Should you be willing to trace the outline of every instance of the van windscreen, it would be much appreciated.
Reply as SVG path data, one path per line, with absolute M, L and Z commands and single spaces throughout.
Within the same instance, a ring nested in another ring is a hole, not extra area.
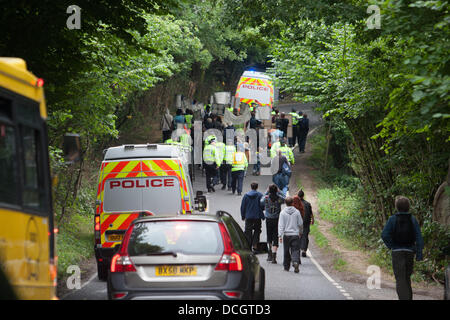
M 155 214 L 177 213 L 182 210 L 181 203 L 181 197 L 180 184 L 178 178 L 173 176 L 160 176 L 156 177 L 127 178 L 119 179 L 108 179 L 105 184 L 104 191 L 103 208 L 105 212 L 144 211 L 149 211 Z

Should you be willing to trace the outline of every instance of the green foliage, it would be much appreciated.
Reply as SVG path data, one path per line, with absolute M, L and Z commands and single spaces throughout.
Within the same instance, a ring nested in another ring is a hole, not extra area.
M 364 29 L 365 21 L 342 17 L 332 20 L 322 15 L 310 15 L 308 19 L 297 20 L 282 27 L 277 38 L 272 41 L 271 50 L 272 74 L 276 76 L 278 85 L 299 100 L 317 102 L 327 121 L 327 129 L 331 126 L 329 152 L 335 166 L 353 172 L 359 177 L 368 196 L 368 201 L 374 204 L 379 226 L 393 213 L 393 198 L 399 194 L 410 196 L 417 205 L 420 222 L 424 220 L 424 215 L 430 208 L 435 191 L 446 175 L 449 155 L 450 123 L 448 97 L 449 82 L 448 75 L 448 25 L 448 4 L 434 1 L 385 1 L 380 4 L 383 15 L 381 32 Z M 367 4 L 354 2 L 356 11 Z
M 310 230 L 311 234 L 314 238 L 315 241 L 320 248 L 327 248 L 329 245 L 329 243 L 326 237 L 319 231 L 318 224 L 316 221 L 315 224 L 311 226 Z
M 58 277 L 61 278 L 67 276 L 66 271 L 68 266 L 73 265 L 79 265 L 84 260 L 93 256 L 93 252 L 92 247 L 94 240 L 92 228 L 92 217 L 80 214 L 74 214 L 70 216 L 70 221 L 66 221 L 59 229 L 59 233 L 57 236 L 57 242 L 56 246 L 58 258 Z
M 344 186 L 336 187 L 333 183 L 333 187 L 327 187 L 319 189 L 317 195 L 319 203 L 319 207 L 320 217 L 334 224 L 333 231 L 340 239 L 350 242 L 357 247 L 371 253 L 371 258 L 370 263 L 376 264 L 392 272 L 391 259 L 390 251 L 386 247 L 380 237 L 382 229 L 377 226 L 377 222 L 374 215 L 366 205 L 364 199 L 364 193 L 352 189 Z M 424 260 L 420 262 L 415 262 L 415 271 L 414 280 L 417 281 L 429 280 L 433 277 L 443 281 L 445 268 L 448 262 L 443 253 L 443 249 L 447 246 L 450 238 L 450 231 L 436 222 L 431 222 L 431 217 L 427 217 L 422 225 L 421 230 L 425 245 L 424 250 Z M 412 212 L 415 216 L 417 211 L 413 208 Z

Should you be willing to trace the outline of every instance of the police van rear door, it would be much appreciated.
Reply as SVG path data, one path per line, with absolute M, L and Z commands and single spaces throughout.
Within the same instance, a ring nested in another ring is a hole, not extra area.
M 174 176 L 154 176 L 152 177 L 120 178 L 116 179 L 109 179 L 105 185 L 104 200 L 104 212 L 116 212 L 143 211 L 150 212 L 155 215 L 160 214 L 176 214 L 182 210 L 181 203 L 181 198 L 180 183 L 178 178 Z

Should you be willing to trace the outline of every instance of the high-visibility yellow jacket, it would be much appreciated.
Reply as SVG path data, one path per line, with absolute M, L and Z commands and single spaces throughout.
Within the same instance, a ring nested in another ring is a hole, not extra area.
M 222 142 L 216 142 L 216 148 L 217 156 L 220 160 L 220 164 L 222 164 L 224 160 L 225 156 L 225 144 Z
M 192 123 L 193 115 L 189 114 L 188 114 L 186 115 L 185 116 L 186 122 L 188 129 L 191 129 L 192 127 Z
M 277 153 L 281 145 L 282 144 L 278 141 L 276 141 L 272 146 L 270 150 L 270 154 L 271 158 L 273 158 L 277 156 Z
M 232 165 L 233 163 L 233 156 L 236 151 L 236 147 L 233 145 L 225 145 L 225 153 L 224 160 L 226 163 L 227 164 Z
M 299 119 L 299 115 L 295 112 L 291 112 L 289 113 L 292 117 L 292 125 L 294 126 L 298 125 Z
M 280 153 L 287 158 L 291 164 L 293 164 L 295 163 L 295 159 L 291 148 L 287 146 L 282 146 L 278 149 L 282 152 Z
M 179 145 L 181 145 L 181 143 L 173 140 L 174 139 L 169 139 L 165 141 L 166 144 Z
M 248 163 L 247 158 L 244 152 L 237 151 L 239 152 L 233 152 L 233 162 L 231 172 L 238 171 L 246 170 L 248 166 Z
M 191 136 L 189 134 L 185 133 L 180 136 L 180 142 L 183 146 L 187 146 L 190 147 L 191 145 Z
M 215 144 L 209 144 L 205 146 L 203 153 L 203 159 L 205 163 L 210 164 L 216 163 L 218 167 L 219 166 L 221 165 L 221 161 L 218 155 L 218 153 Z

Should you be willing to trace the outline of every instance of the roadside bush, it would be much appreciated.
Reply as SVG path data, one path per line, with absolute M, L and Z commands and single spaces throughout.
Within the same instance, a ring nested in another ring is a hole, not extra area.
M 371 206 L 366 203 L 363 193 L 358 188 L 356 192 L 349 188 L 341 186 L 319 189 L 317 194 L 319 202 L 320 217 L 335 224 L 333 231 L 342 239 L 350 241 L 358 247 L 362 249 L 372 251 L 370 263 L 375 264 L 387 270 L 392 273 L 391 257 L 390 250 L 388 250 L 381 239 L 381 228 L 377 226 L 376 215 L 371 212 Z M 450 231 L 438 223 L 432 221 L 430 211 L 426 212 L 421 229 L 425 244 L 423 254 L 424 260 L 419 262 L 415 262 L 415 271 L 413 277 L 413 281 L 428 281 L 433 280 L 443 283 L 445 268 L 449 262 L 443 253 L 443 249 L 448 245 L 450 237 Z M 413 215 L 416 215 L 415 208 L 412 208 Z M 346 181 L 347 177 L 342 180 Z

